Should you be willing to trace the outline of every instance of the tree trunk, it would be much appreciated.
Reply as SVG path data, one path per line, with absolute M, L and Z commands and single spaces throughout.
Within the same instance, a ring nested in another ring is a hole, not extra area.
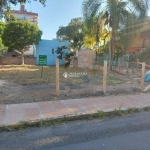
M 109 66 L 109 70 L 112 70 L 112 62 L 114 58 L 114 53 L 115 49 L 116 41 L 115 42 L 116 38 L 115 28 L 113 25 L 112 29 L 111 38 L 110 39 L 109 52 L 109 62 L 110 60 Z
M 113 70 L 112 69 L 111 65 L 112 67 L 111 62 L 112 49 L 112 38 L 110 38 L 109 45 L 109 70 Z
M 21 53 L 22 65 L 24 65 L 24 52 L 22 50 Z
M 112 52 L 111 59 L 113 62 L 115 49 L 116 42 L 116 40 L 115 42 L 116 38 L 115 27 L 112 27 Z

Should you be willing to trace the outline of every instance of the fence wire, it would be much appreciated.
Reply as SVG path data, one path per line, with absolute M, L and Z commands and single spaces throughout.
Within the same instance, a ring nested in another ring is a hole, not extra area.
M 120 95 L 121 94 L 133 94 L 141 91 L 141 71 L 142 67 L 141 65 L 137 66 L 137 63 L 131 62 L 117 62 L 117 65 L 112 65 L 112 70 L 110 71 L 108 71 L 107 82 L 107 90 L 108 94 Z M 109 81 L 110 78 L 112 78 L 116 79 L 116 83 L 114 80 L 113 84 L 110 84 Z
M 104 61 L 94 62 L 83 61 L 79 63 L 82 64 L 79 68 L 72 68 L 60 66 L 59 70 L 60 92 L 59 98 L 56 95 L 56 71 L 55 66 L 44 66 L 42 71 L 42 66 L 30 65 L 0 65 L 0 104 L 19 103 L 23 103 L 41 101 L 60 100 L 82 98 L 98 96 L 104 96 L 102 88 L 103 80 L 103 67 Z M 112 71 L 108 70 L 107 77 L 107 95 L 133 94 L 134 93 L 140 92 L 141 84 L 141 65 L 137 65 L 137 63 L 131 62 L 130 63 L 112 62 Z M 148 84 L 150 83 L 145 83 L 145 88 Z M 108 65 L 109 68 L 109 62 Z

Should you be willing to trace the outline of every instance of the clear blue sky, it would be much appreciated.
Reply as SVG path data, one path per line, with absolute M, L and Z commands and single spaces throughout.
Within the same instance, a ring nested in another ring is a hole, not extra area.
M 31 11 L 39 14 L 39 26 L 43 33 L 42 38 L 43 39 L 51 39 L 56 37 L 56 33 L 59 28 L 59 26 L 65 26 L 69 23 L 71 19 L 79 17 L 82 17 L 82 4 L 83 0 L 47 0 L 45 8 L 41 3 L 30 0 L 32 1 L 31 4 L 28 4 L 28 2 L 25 6 L 27 10 L 27 11 Z M 18 6 L 14 6 L 11 8 L 18 10 L 20 9 L 20 5 L 16 5 Z M 150 16 L 150 13 L 149 14 Z
M 59 28 L 59 26 L 65 26 L 69 23 L 71 19 L 79 17 L 82 17 L 82 4 L 83 0 L 47 0 L 46 5 L 44 8 L 41 3 L 37 2 L 33 2 L 35 1 L 33 0 L 31 4 L 26 4 L 25 6 L 27 10 L 27 11 L 31 11 L 39 14 L 39 26 L 43 33 L 42 38 L 43 39 L 51 39 L 56 37 L 56 33 Z M 14 7 L 11 8 L 18 10 L 20 9 L 20 5 L 18 5 Z

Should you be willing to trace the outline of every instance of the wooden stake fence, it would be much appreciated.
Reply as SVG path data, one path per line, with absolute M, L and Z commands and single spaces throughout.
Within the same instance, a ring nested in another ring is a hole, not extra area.
M 59 96 L 60 91 L 59 82 L 59 59 L 57 57 L 56 62 L 56 96 Z
M 106 94 L 106 90 L 108 89 L 106 89 L 107 81 L 107 61 L 104 61 L 103 74 L 103 93 Z

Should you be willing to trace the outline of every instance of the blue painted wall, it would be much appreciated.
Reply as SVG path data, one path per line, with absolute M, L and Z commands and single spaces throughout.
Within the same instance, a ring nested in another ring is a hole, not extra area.
M 69 46 L 69 42 L 61 42 L 57 40 L 41 40 L 39 44 L 39 45 L 36 46 L 36 63 L 38 66 L 39 59 L 39 55 L 47 55 L 47 65 L 53 65 L 57 64 L 55 62 L 58 55 L 56 52 L 57 48 L 63 46 L 61 45 L 68 46 Z M 69 50 L 64 50 L 63 52 L 63 56 L 65 56 L 66 53 L 69 53 Z M 64 62 L 64 58 L 61 60 L 60 61 L 60 65 L 63 65 L 65 61 Z

